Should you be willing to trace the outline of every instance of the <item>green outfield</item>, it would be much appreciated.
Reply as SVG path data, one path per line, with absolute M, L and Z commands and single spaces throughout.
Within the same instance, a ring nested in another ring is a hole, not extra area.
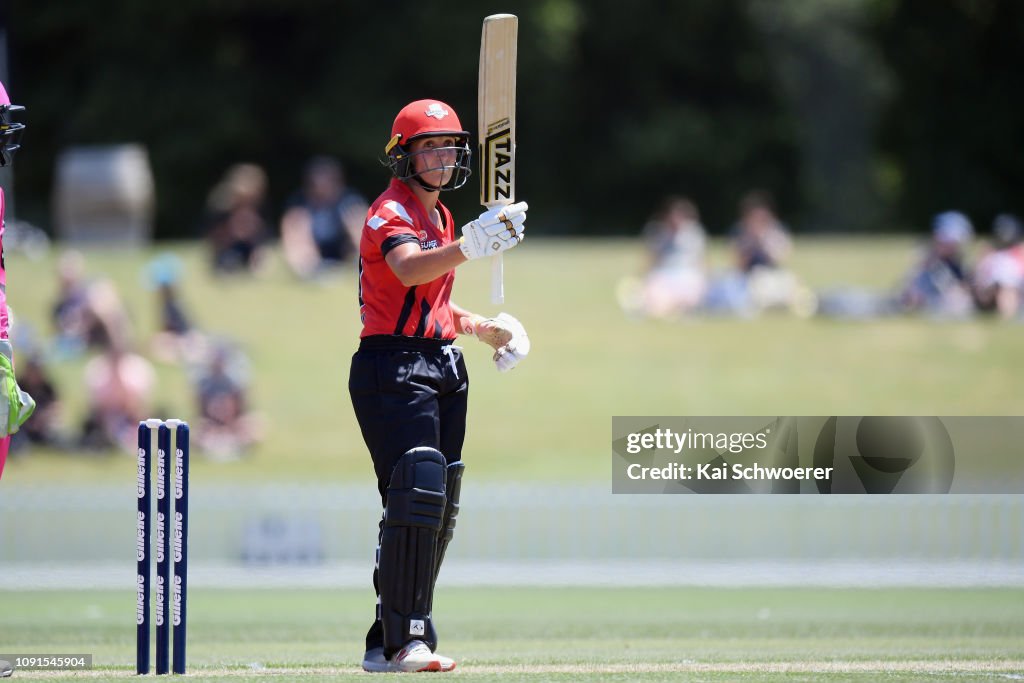
M 942 680 L 975 681 L 1019 680 L 1024 673 L 1024 590 L 842 589 L 469 589 L 439 588 L 436 607 L 445 652 L 459 659 L 457 681 L 727 681 L 895 681 Z M 189 599 L 189 679 L 207 681 L 247 681 L 268 680 L 339 681 L 366 679 L 359 667 L 361 644 L 373 595 L 355 590 L 227 591 L 196 590 Z M 4 652 L 93 654 L 95 668 L 88 678 L 134 681 L 133 595 L 129 592 L 0 592 L 0 642 Z M 74 675 L 18 671 L 17 679 L 70 678 Z
M 853 323 L 770 315 L 756 320 L 700 319 L 675 323 L 630 320 L 617 307 L 614 290 L 622 277 L 638 273 L 643 259 L 636 241 L 531 240 L 506 259 L 507 310 L 520 317 L 530 332 L 534 351 L 521 368 L 500 376 L 491 365 L 486 348 L 474 340 L 464 342 L 473 380 L 466 456 L 479 478 L 603 480 L 611 415 L 1022 414 L 1024 397 L 1010 368 L 1021 365 L 1023 327 L 986 320 L 950 323 L 911 318 Z M 369 480 L 369 466 L 346 394 L 347 369 L 359 330 L 354 274 L 314 285 L 296 282 L 286 273 L 276 253 L 267 275 L 257 279 L 214 279 L 207 270 L 201 245 L 171 245 L 185 263 L 182 297 L 201 329 L 239 340 L 252 359 L 255 405 L 267 421 L 267 440 L 248 461 L 226 465 L 197 463 L 196 479 Z M 797 242 L 793 268 L 815 289 L 843 283 L 884 289 L 894 285 L 913 258 L 914 242 L 908 239 L 804 239 Z M 145 264 L 157 251 L 86 252 L 88 274 L 111 276 L 127 301 L 143 352 L 156 323 L 155 294 L 145 287 Z M 56 291 L 53 255 L 35 263 L 15 252 L 8 257 L 10 300 L 18 316 L 42 335 L 49 333 L 48 311 Z M 37 453 L 11 463 L 6 477 L 21 482 L 110 480 L 132 475 L 122 458 L 83 458 Z M 156 402 L 159 412 L 191 418 L 193 404 L 186 374 L 179 366 L 157 365 L 161 386 Z M 475 263 L 459 268 L 455 294 L 457 301 L 486 314 L 500 310 L 488 304 L 489 267 Z M 82 413 L 82 358 L 52 367 L 65 396 L 69 429 Z M 714 266 L 724 266 L 728 256 L 720 244 L 713 250 Z
M 455 299 L 485 314 L 506 310 L 520 317 L 530 332 L 534 352 L 514 373 L 498 375 L 481 343 L 463 342 L 473 377 L 466 455 L 474 482 L 553 481 L 566 484 L 607 482 L 612 415 L 1022 414 L 1024 398 L 1012 368 L 1021 365 L 1023 327 L 986 320 L 951 323 L 909 318 L 857 323 L 774 315 L 753 320 L 697 319 L 671 323 L 629 319 L 614 299 L 619 280 L 639 272 L 643 257 L 635 241 L 533 240 L 506 259 L 507 304 L 500 309 L 488 305 L 489 266 L 478 263 L 459 268 Z M 446 652 L 460 659 L 459 679 L 486 681 L 732 681 L 988 681 L 1024 677 L 1024 589 L 1008 589 L 501 589 L 442 587 L 436 602 Z M 248 459 L 229 463 L 210 462 L 194 451 L 192 485 L 277 482 L 372 483 L 369 464 L 346 394 L 347 367 L 359 332 L 354 275 L 316 284 L 295 282 L 275 255 L 267 275 L 256 279 L 214 279 L 198 245 L 172 245 L 184 261 L 183 299 L 202 330 L 240 341 L 252 360 L 254 403 L 266 422 L 266 440 Z M 347 680 L 358 677 L 361 642 L 374 597 L 366 590 L 193 590 L 189 597 L 189 664 L 193 680 Z M 94 654 L 97 668 L 86 678 L 134 681 L 133 592 L 0 592 L 0 652 Z M 892 286 L 912 259 L 912 240 L 799 240 L 793 266 L 813 289 L 843 283 L 882 289 Z M 36 451 L 10 461 L 2 487 L 132 482 L 135 462 L 126 455 Z M 86 253 L 88 273 L 112 277 L 129 305 L 143 352 L 156 323 L 155 294 L 145 286 L 144 270 L 155 251 Z M 55 290 L 54 255 L 35 263 L 16 253 L 8 255 L 10 297 L 18 318 L 44 333 Z M 187 372 L 179 366 L 159 365 L 159 413 L 194 418 Z M 69 426 L 82 414 L 82 357 L 51 366 L 64 393 Z M 54 677 L 45 672 L 17 672 L 17 679 Z M 712 251 L 717 266 L 727 263 L 721 244 Z

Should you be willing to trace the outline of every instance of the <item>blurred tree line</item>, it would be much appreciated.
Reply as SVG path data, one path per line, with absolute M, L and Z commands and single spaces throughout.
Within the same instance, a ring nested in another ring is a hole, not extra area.
M 534 234 L 635 233 L 663 194 L 682 193 L 695 198 L 711 231 L 727 231 L 742 193 L 756 186 L 773 192 L 785 221 L 805 231 L 879 231 L 926 228 L 930 214 L 950 207 L 964 210 L 983 227 L 1000 210 L 1024 211 L 1024 89 L 1024 3 L 1014 0 L 540 0 L 529 2 L 349 2 L 318 0 L 181 0 L 171 3 L 108 0 L 74 4 L 13 0 L 8 11 L 9 87 L 29 126 L 16 167 L 19 215 L 50 230 L 50 196 L 57 153 L 70 145 L 135 142 L 148 146 L 157 186 L 157 235 L 164 238 L 196 236 L 206 194 L 230 164 L 244 160 L 264 165 L 270 175 L 272 217 L 299 183 L 303 163 L 313 154 L 335 154 L 345 162 L 352 184 L 372 198 L 388 179 L 378 161 L 396 110 L 412 99 L 430 96 L 449 101 L 475 137 L 477 67 L 481 18 L 494 12 L 520 15 L 518 194 L 531 202 Z M 474 180 L 467 189 L 445 198 L 466 220 L 478 211 Z

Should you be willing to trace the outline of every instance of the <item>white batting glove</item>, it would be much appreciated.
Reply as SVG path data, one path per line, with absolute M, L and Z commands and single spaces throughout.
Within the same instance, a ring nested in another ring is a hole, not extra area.
M 524 238 L 526 213 L 528 206 L 526 202 L 520 202 L 512 205 L 495 207 L 484 212 L 475 220 L 463 226 L 460 248 L 468 260 L 495 255 L 517 246 Z
M 463 320 L 463 329 L 468 334 L 473 334 L 496 350 L 493 359 L 498 370 L 504 373 L 512 369 L 523 359 L 527 356 L 530 350 L 530 341 L 523 325 L 514 317 L 506 313 L 501 313 L 495 318 L 485 318 L 478 316 Z

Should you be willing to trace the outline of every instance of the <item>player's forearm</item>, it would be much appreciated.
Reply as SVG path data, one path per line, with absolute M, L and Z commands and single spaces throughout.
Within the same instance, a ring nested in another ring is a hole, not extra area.
M 422 251 L 417 244 L 406 244 L 400 245 L 391 251 L 385 259 L 398 279 L 406 288 L 429 282 L 445 274 L 467 260 L 457 242 L 435 249 Z
M 452 312 L 456 330 L 459 334 L 470 335 L 474 333 L 472 329 L 465 329 L 464 321 L 471 322 L 476 319 L 481 319 L 482 317 L 458 305 L 453 300 L 450 304 L 450 308 Z

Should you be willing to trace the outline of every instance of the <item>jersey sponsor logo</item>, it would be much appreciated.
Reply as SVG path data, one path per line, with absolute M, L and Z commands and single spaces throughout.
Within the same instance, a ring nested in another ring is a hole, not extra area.
M 421 250 L 431 250 L 439 247 L 440 245 L 437 239 L 429 239 L 427 231 L 423 230 L 418 231 L 418 236 Z

